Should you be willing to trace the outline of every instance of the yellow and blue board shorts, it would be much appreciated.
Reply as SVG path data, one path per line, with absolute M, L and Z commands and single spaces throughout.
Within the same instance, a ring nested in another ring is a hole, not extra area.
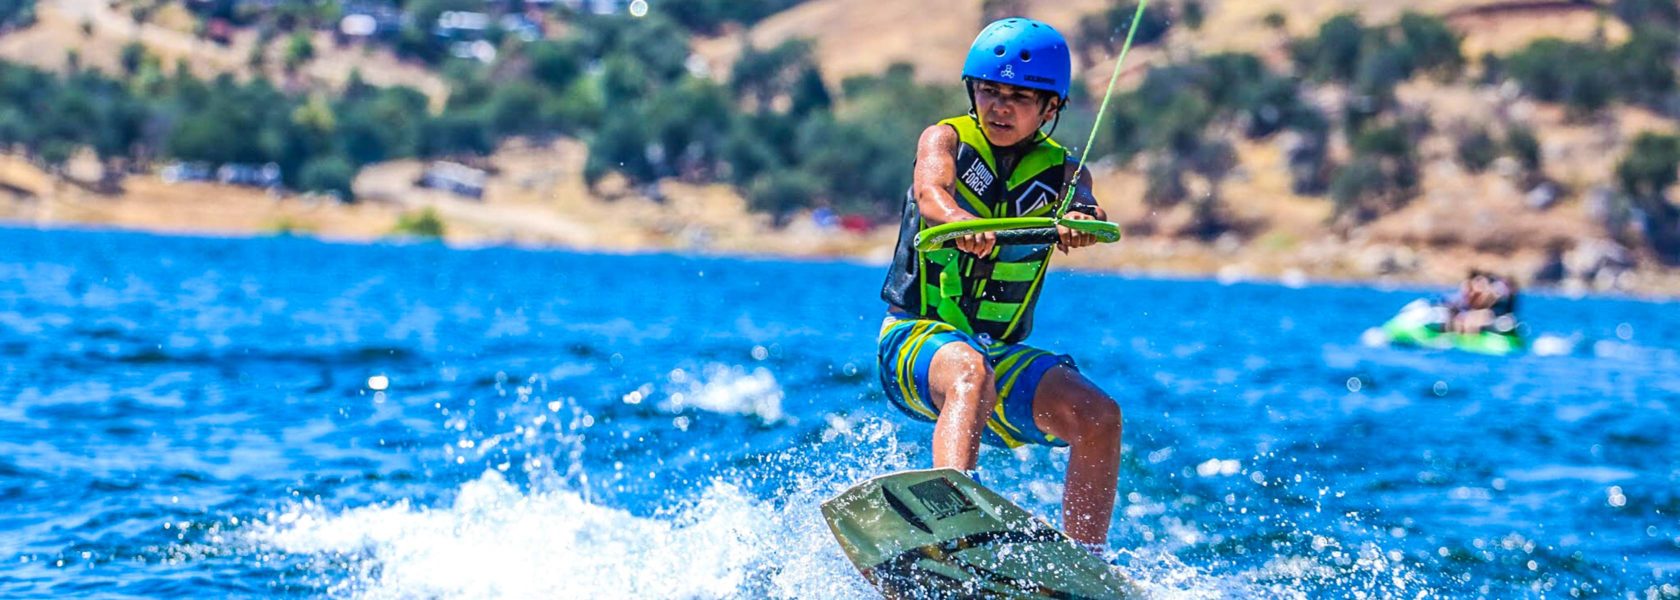
M 1071 356 L 1052 353 L 1025 345 L 994 342 L 987 344 L 947 323 L 920 318 L 895 310 L 883 322 L 878 343 L 878 369 L 881 386 L 893 405 L 917 420 L 936 422 L 938 413 L 932 402 L 928 378 L 931 361 L 939 349 L 950 343 L 965 343 L 986 357 L 994 373 L 998 403 L 989 419 L 982 440 L 989 445 L 1010 448 L 1033 444 L 1057 447 L 1068 446 L 1065 441 L 1039 430 L 1033 418 L 1033 397 L 1042 378 L 1055 366 L 1078 370 Z

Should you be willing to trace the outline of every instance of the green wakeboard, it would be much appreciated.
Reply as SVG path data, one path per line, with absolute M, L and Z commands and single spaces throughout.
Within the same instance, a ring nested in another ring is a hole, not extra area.
M 1142 593 L 1119 572 L 1061 532 L 955 469 L 902 471 L 868 480 L 823 503 L 820 509 L 846 555 L 878 590 L 889 598 L 1112 599 L 1142 597 Z

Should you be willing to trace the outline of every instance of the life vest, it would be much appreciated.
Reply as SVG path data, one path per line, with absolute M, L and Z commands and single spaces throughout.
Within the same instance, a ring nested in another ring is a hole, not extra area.
M 1030 333 L 1034 308 L 1054 245 L 998 246 L 982 258 L 950 247 L 919 254 L 914 245 L 914 237 L 930 224 L 922 222 L 913 189 L 907 193 L 893 265 L 881 295 L 890 305 L 919 317 L 943 321 L 976 336 L 1011 343 L 1020 341 Z M 981 218 L 1029 217 L 1049 216 L 1054 212 L 1066 184 L 1068 150 L 1045 135 L 1009 169 L 1003 173 L 975 117 L 966 115 L 939 121 L 955 129 L 961 142 L 956 156 L 956 200 L 963 209 Z

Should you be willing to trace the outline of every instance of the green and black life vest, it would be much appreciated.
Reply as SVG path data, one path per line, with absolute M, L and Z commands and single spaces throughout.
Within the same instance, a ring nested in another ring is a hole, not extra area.
M 930 225 L 922 221 L 913 188 L 907 193 L 894 260 L 881 297 L 897 309 L 922 318 L 940 320 L 972 334 L 1012 344 L 1025 338 L 1032 329 L 1032 314 L 1053 247 L 1049 245 L 997 247 L 986 257 L 976 257 L 951 247 L 918 254 L 913 243 L 916 234 Z M 975 117 L 966 115 L 943 120 L 939 124 L 953 127 L 961 139 L 956 158 L 956 200 L 963 209 L 982 218 L 1027 217 L 1049 216 L 1053 213 L 1064 189 L 1067 170 L 1067 149 L 1043 135 L 1030 149 L 995 149 L 985 137 Z M 1000 153 L 1020 153 L 1013 165 L 1000 165 Z

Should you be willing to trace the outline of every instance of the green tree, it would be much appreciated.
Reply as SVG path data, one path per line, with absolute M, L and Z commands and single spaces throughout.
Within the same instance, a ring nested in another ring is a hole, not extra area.
M 494 143 L 489 134 L 489 126 L 483 117 L 470 111 L 454 110 L 447 110 L 442 114 L 426 122 L 421 137 L 422 154 L 430 156 L 451 155 L 487 155 L 493 150 Z
M 1187 26 L 1193 31 L 1200 30 L 1205 18 L 1205 8 L 1200 0 L 1186 0 L 1182 5 L 1182 18 Z
M 1461 38 L 1441 17 L 1420 14 L 1409 11 L 1402 15 L 1398 25 L 1405 44 L 1417 69 L 1434 73 L 1445 79 L 1455 79 L 1462 73 L 1466 62 L 1462 52 Z
M 1588 45 L 1548 38 L 1536 41 L 1511 56 L 1506 65 L 1511 76 L 1522 85 L 1525 90 L 1540 100 L 1565 103 L 1577 115 L 1590 114 L 1604 108 L 1615 98 L 1617 67 L 1606 52 Z
M 487 122 L 495 136 L 499 137 L 523 134 L 533 134 L 551 131 L 550 123 L 541 122 L 539 110 L 546 94 L 542 88 L 528 81 L 513 81 L 497 86 L 486 104 Z
M 33 23 L 35 16 L 35 0 L 0 0 L 0 32 L 10 27 L 25 27 Z
M 300 189 L 331 194 L 344 202 L 352 202 L 354 198 L 352 186 L 356 170 L 354 166 L 342 156 L 334 155 L 314 157 L 304 164 L 298 177 L 298 185 Z
M 761 51 L 750 45 L 743 47 L 741 55 L 732 67 L 729 85 L 738 98 L 749 99 L 755 102 L 759 110 L 769 110 L 773 102 L 781 98 L 792 97 L 795 86 L 806 73 L 814 70 L 811 41 L 803 39 L 789 39 L 770 49 Z
M 1526 171 L 1532 175 L 1538 175 L 1542 173 L 1544 167 L 1541 146 L 1533 130 L 1522 126 L 1515 126 L 1508 129 L 1505 144 L 1505 151 L 1513 156 Z
M 785 119 L 778 115 L 744 115 L 736 119 L 723 148 L 728 178 L 738 186 L 744 188 L 751 184 L 761 174 L 778 168 L 790 162 L 791 158 L 772 142 L 777 136 L 792 137 L 792 132 Z
M 1146 187 L 1143 198 L 1150 207 L 1168 207 L 1176 205 L 1189 197 L 1189 190 L 1183 176 L 1183 168 L 1174 157 L 1168 156 L 1158 160 L 1151 161 L 1146 170 Z
M 797 116 L 803 116 L 818 112 L 826 112 L 832 108 L 833 100 L 819 70 L 815 65 L 811 65 L 801 71 L 794 83 L 790 95 L 790 114 Z
M 581 49 L 573 43 L 564 41 L 539 41 L 526 47 L 530 62 L 530 73 L 535 80 L 554 90 L 564 90 L 571 86 L 575 80 L 583 74 L 585 65 Z
M 406 213 L 400 216 L 392 232 L 398 235 L 424 238 L 441 239 L 444 235 L 446 226 L 434 208 L 426 207 L 418 211 Z
M 1639 135 L 1617 167 L 1616 176 L 1622 190 L 1634 207 L 1644 213 L 1647 237 L 1655 250 L 1669 263 L 1680 262 L 1680 210 L 1665 196 L 1680 176 L 1680 136 L 1658 134 L 1647 132 Z
M 300 31 L 291 35 L 288 39 L 284 57 L 284 67 L 288 72 L 292 72 L 315 57 L 315 49 L 307 31 Z
M 337 106 L 338 121 L 336 146 L 341 149 L 353 164 L 360 165 L 400 157 L 416 156 L 423 151 L 422 138 L 429 115 L 427 97 L 419 91 L 405 87 L 369 88 L 359 93 L 347 89 L 342 102 Z
M 656 9 L 668 16 L 675 22 L 688 29 L 702 34 L 715 34 L 720 32 L 727 23 L 750 25 L 770 15 L 797 4 L 801 0 L 667 0 L 656 4 Z
M 648 103 L 643 115 L 660 159 L 654 163 L 655 173 L 661 176 L 676 175 L 691 179 L 710 179 L 715 175 L 733 115 L 731 99 L 721 87 L 707 79 L 687 78 L 680 83 L 666 88 Z
M 1617 67 L 1620 86 L 1625 95 L 1653 103 L 1659 103 L 1676 89 L 1676 57 L 1680 55 L 1680 31 L 1654 25 L 1637 26 L 1627 42 L 1612 51 L 1612 62 Z
M 1680 4 L 1670 0 L 1615 0 L 1612 8 L 1614 13 L 1631 27 L 1658 26 L 1672 31 L 1680 28 Z
M 594 78 L 579 78 L 561 93 L 556 95 L 552 94 L 545 97 L 542 105 L 539 109 L 541 121 L 550 125 L 558 132 L 574 135 L 578 135 L 599 125 L 606 110 L 605 102 L 598 81 Z
M 137 73 L 146 59 L 147 51 L 144 45 L 138 42 L 129 42 L 123 46 L 120 52 L 119 60 L 123 73 L 131 76 Z
M 1357 74 L 1366 37 L 1366 31 L 1358 16 L 1350 13 L 1343 13 L 1332 17 L 1321 24 L 1316 38 L 1298 40 L 1293 50 L 1294 59 L 1303 72 L 1321 80 L 1352 81 Z
M 187 115 L 177 122 L 168 138 L 166 152 L 170 155 L 184 160 L 212 162 L 263 162 L 268 157 L 256 136 L 249 133 L 263 129 L 258 114 L 229 105 L 228 101 L 218 100 L 205 111 Z M 228 135 L 235 131 L 247 133 L 244 135 Z
M 1105 57 L 1117 54 L 1131 27 L 1138 6 L 1136 2 L 1124 1 L 1112 3 L 1107 10 L 1084 16 L 1076 27 L 1071 49 L 1078 54 L 1081 63 L 1092 65 L 1095 51 L 1101 50 Z M 1165 37 L 1172 25 L 1171 15 L 1159 4 L 1150 4 L 1144 10 L 1133 38 L 1134 45 L 1145 46 L 1155 43 Z
M 1680 166 L 1680 137 L 1646 132 L 1639 135 L 1634 141 L 1629 151 L 1617 168 L 1617 177 L 1623 191 L 1632 196 L 1644 198 L 1658 198 L 1664 195 L 1668 187 L 1672 186 L 1680 175 L 1676 173 Z
M 779 170 L 770 172 L 755 179 L 746 194 L 750 206 L 755 210 L 771 214 L 778 225 L 785 224 L 787 217 L 796 210 L 814 205 L 814 201 L 820 198 L 825 187 L 821 179 L 803 170 Z
M 1351 163 L 1337 170 L 1330 183 L 1329 192 L 1335 206 L 1333 219 L 1350 219 L 1356 222 L 1364 222 L 1380 214 L 1380 210 L 1375 208 L 1389 191 L 1388 178 L 1379 159 L 1367 156 L 1357 158 Z
M 617 111 L 607 113 L 600 129 L 590 140 L 588 157 L 585 164 L 584 175 L 586 183 L 593 188 L 609 172 L 620 172 L 634 182 L 652 182 L 657 174 L 650 157 L 652 142 L 646 123 L 639 116 L 629 111 Z
M 1499 155 L 1499 149 L 1498 145 L 1486 129 L 1478 127 L 1468 132 L 1457 140 L 1457 152 L 1460 163 L 1473 173 L 1483 172 Z

